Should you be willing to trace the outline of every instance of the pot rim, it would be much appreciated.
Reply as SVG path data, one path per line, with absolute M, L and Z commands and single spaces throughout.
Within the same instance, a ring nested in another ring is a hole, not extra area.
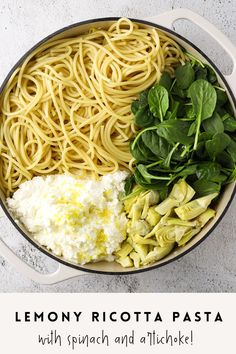
M 142 268 L 135 269 L 128 271 L 120 272 L 122 271 L 104 271 L 85 268 L 81 266 L 58 257 L 42 246 L 38 244 L 24 232 L 11 215 L 0 197 L 0 205 L 8 218 L 13 225 L 20 233 L 23 237 L 41 252 L 49 257 L 65 266 L 89 273 L 108 275 L 127 275 L 145 272 L 162 267 L 179 259 L 193 250 L 207 238 L 215 229 L 223 218 L 232 202 L 236 193 L 236 182 L 234 182 L 234 188 L 230 197 L 223 211 L 216 222 L 206 234 L 197 242 L 189 248 L 178 255 L 175 256 L 169 260 Z M 58 30 L 45 37 L 27 51 L 16 63 L 12 68 L 4 80 L 0 88 L 0 95 L 14 72 L 34 50 L 54 37 L 66 31 L 83 25 L 101 22 L 117 21 L 121 17 L 103 17 L 101 18 L 95 18 L 74 23 Z M 236 110 L 236 98 L 233 93 L 230 86 L 224 76 L 218 68 L 213 62 L 205 53 L 189 40 L 172 30 L 161 25 L 155 24 L 150 21 L 137 19 L 133 18 L 129 18 L 131 21 L 153 27 L 162 30 L 175 36 L 189 45 L 205 58 L 208 63 L 212 66 L 223 82 L 232 100 L 233 104 Z

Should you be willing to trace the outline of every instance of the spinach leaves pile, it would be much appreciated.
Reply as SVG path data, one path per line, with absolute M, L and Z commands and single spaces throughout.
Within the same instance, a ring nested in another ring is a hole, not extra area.
M 135 183 L 143 188 L 159 190 L 163 199 L 167 195 L 169 186 L 179 178 L 185 178 L 195 190 L 198 196 L 202 196 L 219 191 L 223 185 L 236 179 L 236 122 L 228 98 L 224 89 L 220 87 L 213 69 L 197 60 L 193 59 L 178 67 L 175 72 L 175 77 L 171 78 L 169 74 L 164 71 L 159 82 L 149 89 L 141 93 L 138 100 L 133 102 L 131 108 L 134 115 L 135 123 L 140 129 L 138 133 L 130 143 L 130 151 L 136 162 L 134 174 L 127 179 L 125 187 L 126 194 L 130 194 Z

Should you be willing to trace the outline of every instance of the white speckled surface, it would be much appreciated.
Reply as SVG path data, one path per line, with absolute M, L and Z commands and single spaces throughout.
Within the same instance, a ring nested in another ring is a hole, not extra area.
M 0 292 L 7 292 L 236 292 L 236 238 L 235 199 L 224 218 L 210 237 L 193 251 L 179 260 L 162 268 L 148 272 L 135 275 L 122 276 L 86 275 L 51 286 L 38 285 L 17 272 L 13 267 L 0 257 Z M 135 18 L 145 18 L 178 7 L 187 7 L 206 17 L 227 35 L 236 46 L 236 0 L 228 0 L 184 0 L 90 0 L 0 0 L 0 83 L 17 60 L 38 41 L 55 30 L 78 21 L 91 18 L 109 16 L 127 16 Z M 56 264 L 40 253 L 20 236 L 7 219 L 4 217 L 0 219 L 0 229 L 1 237 L 25 260 L 39 271 L 46 272 L 56 268 Z M 175 30 L 187 37 L 209 54 L 209 55 L 224 72 L 230 73 L 231 63 L 220 48 L 201 31 L 198 30 L 185 21 L 175 24 Z

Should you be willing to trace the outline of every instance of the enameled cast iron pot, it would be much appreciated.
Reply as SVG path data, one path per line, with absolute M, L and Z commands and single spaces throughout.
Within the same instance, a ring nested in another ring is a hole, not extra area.
M 236 113 L 236 49 L 230 41 L 218 30 L 204 18 L 189 10 L 185 9 L 177 9 L 146 20 L 131 19 L 135 22 L 143 26 L 151 26 L 159 29 L 167 34 L 200 60 L 210 65 L 215 69 L 220 83 L 226 90 Z M 0 203 L 6 215 L 18 231 L 30 242 L 41 251 L 58 262 L 58 269 L 53 274 L 40 274 L 16 256 L 10 248 L 0 239 L 0 254 L 13 264 L 17 269 L 25 274 L 38 283 L 51 284 L 76 276 L 89 272 L 103 274 L 124 274 L 142 272 L 163 266 L 181 257 L 189 252 L 204 240 L 212 232 L 224 215 L 228 208 L 233 198 L 236 191 L 236 184 L 232 183 L 226 187 L 217 206 L 217 214 L 215 218 L 204 227 L 202 231 L 191 240 L 187 245 L 180 247 L 163 259 L 154 264 L 137 269 L 123 268 L 118 263 L 101 262 L 79 266 L 54 255 L 44 247 L 34 241 L 30 236 L 29 232 L 25 230 L 23 226 L 16 223 L 10 213 L 6 205 L 4 196 L 0 194 Z M 215 39 L 226 51 L 231 56 L 234 66 L 234 70 L 232 74 L 228 76 L 223 75 L 206 55 L 192 43 L 170 29 L 174 21 L 185 18 L 193 22 L 203 29 Z M 119 18 L 100 18 L 77 23 L 62 29 L 45 38 L 24 55 L 11 70 L 1 87 L 0 92 L 1 93 L 13 72 L 31 53 L 36 48 L 43 44 L 52 40 L 66 37 L 79 35 L 87 31 L 91 26 L 95 27 L 97 26 L 106 28 Z

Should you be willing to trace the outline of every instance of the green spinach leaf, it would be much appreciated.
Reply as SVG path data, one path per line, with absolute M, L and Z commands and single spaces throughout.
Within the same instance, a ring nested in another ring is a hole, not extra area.
M 224 92 L 221 88 L 217 89 L 216 87 L 217 99 L 217 106 L 220 107 L 224 105 L 228 100 L 228 97 L 225 91 Z
M 152 180 L 151 184 L 150 182 L 149 184 L 139 171 L 139 170 L 137 167 L 134 172 L 134 177 L 137 184 L 138 184 L 142 187 L 146 189 L 151 189 L 160 191 L 167 188 L 167 181 L 165 180 Z
M 193 142 L 193 137 L 189 137 L 187 134 L 189 129 L 190 124 L 188 122 L 182 121 L 178 119 L 179 120 L 171 120 L 165 121 L 156 126 L 156 131 L 158 135 L 164 138 L 170 143 L 180 143 L 186 145 L 192 144 Z
M 203 141 L 206 142 L 206 141 L 211 139 L 212 138 L 212 134 L 211 134 L 207 132 L 203 132 L 199 134 L 199 142 Z
M 140 162 L 147 161 L 152 161 L 155 159 L 152 153 L 148 148 L 143 142 L 140 138 L 134 146 L 133 148 L 132 143 L 131 141 L 130 148 L 131 153 L 136 160 L 136 161 Z
M 217 81 L 217 77 L 215 72 L 214 69 L 209 66 L 210 65 L 205 64 L 205 66 L 207 69 L 208 74 L 207 75 L 207 80 L 212 84 L 216 83 Z
M 195 115 L 194 109 L 192 105 L 190 107 L 189 105 L 185 107 L 185 114 L 184 116 L 190 120 L 195 120 L 196 116 Z
M 157 84 L 151 88 L 148 95 L 148 102 L 150 110 L 156 118 L 160 119 L 161 122 L 164 118 L 169 106 L 169 99 L 168 92 L 166 88 Z
M 213 116 L 212 117 L 207 119 L 203 121 L 203 128 L 204 128 L 206 132 L 211 133 L 209 134 L 213 135 L 217 133 L 223 133 L 224 131 L 224 125 L 222 120 L 217 112 L 214 112 Z
M 204 179 L 210 181 L 218 181 L 218 178 L 221 172 L 221 165 L 217 163 L 213 162 L 203 162 L 199 164 L 198 164 L 197 168 L 196 173 L 198 179 Z
M 219 193 L 221 188 L 221 185 L 217 183 L 211 181 L 200 179 L 193 183 L 193 189 L 195 190 L 198 197 L 202 197 L 213 193 Z
M 169 73 L 165 72 L 163 72 L 160 79 L 159 84 L 160 85 L 164 87 L 169 92 L 172 85 L 172 80 L 173 82 L 172 78 L 171 78 Z
M 171 111 L 169 116 L 168 119 L 176 119 L 177 117 L 178 111 L 180 104 L 180 102 L 178 101 L 176 101 L 172 99 L 171 102 Z
M 230 154 L 229 154 L 225 151 L 224 151 L 220 153 L 216 156 L 216 161 L 222 165 L 224 167 L 229 169 L 233 169 L 235 167 L 235 163 L 233 159 Z
M 177 68 L 175 72 L 176 81 L 179 88 L 184 89 L 188 89 L 189 87 L 193 82 L 195 77 L 195 73 L 190 62 L 188 62 L 185 64 L 177 67 Z
M 145 90 L 139 94 L 139 99 L 132 102 L 131 106 L 131 110 L 134 115 L 138 112 L 139 109 L 143 108 L 148 106 L 148 94 L 149 90 Z
M 184 104 L 184 99 L 186 99 L 187 95 L 187 90 L 180 88 L 177 84 L 177 83 L 176 81 L 172 88 L 171 93 L 171 94 L 175 96 L 175 99 L 180 99 Z
M 232 171 L 229 177 L 226 182 L 226 183 L 230 183 L 235 181 L 236 179 L 236 165 L 233 170 L 232 168 Z
M 206 67 L 203 67 L 199 65 L 195 65 L 197 66 L 194 66 L 195 74 L 195 79 L 197 80 L 202 79 L 207 80 L 207 78 L 208 72 Z
M 168 176 L 160 176 L 154 175 L 148 172 L 148 170 L 146 166 L 142 164 L 138 164 L 137 167 L 137 168 L 139 172 L 142 176 L 144 180 L 148 183 L 151 183 L 152 180 L 156 180 L 169 181 L 170 179 L 170 177 Z
M 201 122 L 206 119 L 212 116 L 215 109 L 217 96 L 216 97 L 216 92 L 214 88 L 208 81 L 204 80 L 196 80 L 190 85 L 189 92 L 193 106 L 196 117 L 197 124 L 194 145 L 193 149 L 196 150 L 198 142 L 198 139 L 200 131 Z
M 236 164 L 236 143 L 232 138 L 228 147 L 227 146 L 227 151 L 231 157 L 234 161 Z
M 177 149 L 180 143 L 176 143 L 172 148 L 169 153 L 165 159 L 162 164 L 162 167 L 165 169 L 169 169 L 170 167 L 172 156 Z
M 178 173 L 172 174 L 171 181 L 167 184 L 174 183 L 172 182 L 178 178 L 182 178 L 186 179 L 189 176 L 195 175 L 196 173 L 197 168 L 197 164 L 194 164 L 190 165 L 184 165 L 182 166 L 182 170 L 180 172 L 176 171 Z M 179 167 L 180 169 L 180 166 Z
M 224 120 L 224 123 L 223 121 L 225 131 L 230 132 L 235 132 L 236 130 L 236 119 L 233 117 L 230 116 Z
M 169 144 L 168 143 L 165 139 L 161 137 L 153 130 L 152 131 L 148 130 L 150 131 L 145 131 L 141 136 L 144 143 L 152 152 L 153 154 L 159 158 L 164 159 L 165 159 L 169 152 L 170 148 Z
M 196 157 L 198 157 L 198 159 L 202 160 L 206 160 L 210 157 L 209 156 L 206 150 L 205 143 L 204 141 L 200 141 L 197 146 L 197 147 L 196 151 L 195 149 Z
M 127 178 L 126 178 L 124 186 L 125 195 L 129 195 L 132 191 L 135 181 L 134 175 L 131 175 Z
M 197 126 L 197 122 L 195 119 L 190 126 L 187 134 L 189 136 L 195 135 L 193 134 L 196 132 Z
M 148 106 L 147 106 L 139 109 L 135 115 L 135 120 L 134 118 L 135 123 L 138 127 L 142 127 L 144 128 L 153 125 L 154 121 L 154 118 L 151 112 L 150 111 Z
M 229 145 L 231 141 L 230 137 L 227 134 L 223 133 L 218 133 L 213 136 L 212 140 L 208 140 L 206 143 L 206 149 L 211 159 L 215 160 L 216 156 L 224 151 Z
M 135 123 L 138 127 L 147 127 L 154 124 L 154 118 L 152 114 L 149 109 L 148 102 L 148 90 L 145 90 L 140 94 L 139 99 L 132 102 L 131 106 L 131 110 L 135 117 L 134 119 Z

